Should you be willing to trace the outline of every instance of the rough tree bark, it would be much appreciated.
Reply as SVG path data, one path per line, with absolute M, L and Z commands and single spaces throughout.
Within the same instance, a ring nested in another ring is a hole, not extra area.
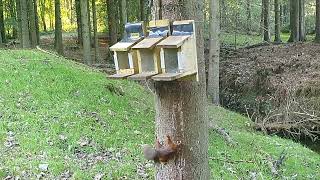
M 220 104 L 219 95 L 219 64 L 220 46 L 219 37 L 220 29 L 219 4 L 219 0 L 210 0 L 210 46 L 208 72 L 208 85 L 207 89 L 210 101 L 214 104 L 218 105 Z
M 60 0 L 55 0 L 55 48 L 58 53 L 58 54 L 63 55 L 64 53 L 63 46 L 62 29 L 61 15 L 61 11 Z
M 288 42 L 295 42 L 299 41 L 299 0 L 291 0 L 290 3 L 290 24 L 291 34 L 289 39 Z
M 197 45 L 198 52 L 199 82 L 193 81 L 155 82 L 156 106 L 156 134 L 158 139 L 163 142 L 167 134 L 172 136 L 174 141 L 181 141 L 182 145 L 181 150 L 175 159 L 169 161 L 166 165 L 157 165 L 156 179 L 200 179 L 204 180 L 209 179 L 208 158 L 208 126 L 206 96 L 206 87 L 205 64 L 204 58 L 203 19 L 203 0 L 190 0 L 186 1 L 174 0 L 162 0 L 162 15 L 163 19 L 179 20 L 194 19 L 196 23 Z
M 91 65 L 92 65 L 91 50 L 91 46 L 90 31 L 89 24 L 90 24 L 89 20 L 88 5 L 88 0 L 81 0 L 81 4 L 80 2 L 81 8 L 81 16 L 82 28 L 83 46 L 83 59 L 86 64 Z
M 281 26 L 280 11 L 280 7 L 279 0 L 274 0 L 274 4 L 275 18 L 275 42 L 280 43 L 281 41 Z
M 316 26 L 316 31 L 315 29 L 316 33 L 315 42 L 320 43 L 320 0 L 316 0 L 316 24 L 315 22 Z
M 28 17 L 27 0 L 20 0 L 21 12 L 21 21 L 22 37 L 22 48 L 30 48 L 31 46 L 29 32 Z
M 270 21 L 269 16 L 270 6 L 269 8 L 270 2 L 270 0 L 262 0 L 263 8 L 262 6 L 263 10 L 263 36 L 264 41 L 269 42 L 270 42 L 270 27 L 269 23 Z

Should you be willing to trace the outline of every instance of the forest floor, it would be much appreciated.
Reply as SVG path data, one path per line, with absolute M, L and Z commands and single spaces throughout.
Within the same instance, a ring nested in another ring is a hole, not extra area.
M 222 102 L 223 106 L 237 111 L 243 113 L 248 113 L 253 116 L 253 120 L 272 125 L 271 130 L 278 131 L 285 131 L 285 134 L 299 138 L 303 136 L 307 136 L 316 139 L 320 136 L 320 129 L 319 125 L 320 119 L 320 51 L 320 45 L 310 42 L 305 43 L 299 43 L 261 46 L 249 48 L 244 48 L 233 51 L 227 51 L 222 55 L 221 66 L 221 82 Z
M 59 58 L 45 53 L 33 50 L 0 50 L 0 179 L 148 179 L 153 179 L 154 167 L 153 163 L 145 160 L 140 149 L 142 144 L 154 144 L 154 118 L 155 114 L 152 94 L 134 82 L 124 80 L 120 81 L 106 79 L 106 75 L 96 70 L 63 58 Z M 320 175 L 320 155 L 297 143 L 274 136 L 269 136 L 254 130 L 251 120 L 236 113 L 217 107 L 209 107 L 209 117 L 213 124 L 210 131 L 209 154 L 212 179 L 317 179 Z

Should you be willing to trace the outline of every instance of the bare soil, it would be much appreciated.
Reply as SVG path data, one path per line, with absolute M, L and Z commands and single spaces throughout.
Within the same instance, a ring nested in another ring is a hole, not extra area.
M 220 69 L 221 83 L 221 93 L 222 105 L 226 107 L 248 115 L 259 125 L 259 129 L 270 131 L 285 131 L 292 135 L 305 135 L 317 138 L 313 135 L 319 133 L 320 119 L 319 120 L 320 104 L 320 45 L 312 43 L 297 43 L 293 44 L 265 45 L 259 47 L 247 48 L 235 50 L 226 50 L 222 51 L 221 65 Z M 305 128 L 307 129 L 304 133 L 300 130 Z

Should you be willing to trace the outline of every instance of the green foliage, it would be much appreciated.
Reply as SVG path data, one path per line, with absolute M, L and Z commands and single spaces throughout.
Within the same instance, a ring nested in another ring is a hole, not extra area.
M 153 144 L 154 138 L 154 118 L 155 114 L 152 95 L 134 82 L 107 80 L 104 74 L 83 66 L 61 58 L 56 58 L 40 52 L 27 50 L 23 51 L 0 51 L 0 179 L 10 176 L 18 176 L 22 179 L 33 179 L 42 175 L 46 179 L 58 179 L 63 177 L 70 176 L 74 179 L 91 179 L 99 173 L 103 173 L 105 179 L 118 179 L 125 178 L 132 179 L 153 178 L 154 169 L 151 162 L 144 160 L 140 148 L 141 144 Z M 274 179 L 265 159 L 270 156 L 275 159 L 279 156 L 283 149 L 287 149 L 287 158 L 281 168 L 283 176 L 290 178 L 296 175 L 298 179 L 314 178 L 319 177 L 320 159 L 319 155 L 291 141 L 256 133 L 250 127 L 250 121 L 244 117 L 217 107 L 210 107 L 210 116 L 219 127 L 226 128 L 232 137 L 238 144 L 232 147 L 226 144 L 222 136 L 214 132 L 210 132 L 210 165 L 213 179 L 225 179 L 248 178 L 250 172 L 258 172 L 258 178 Z M 252 161 L 254 163 L 231 163 L 225 162 L 226 157 L 231 161 L 237 160 Z M 48 164 L 48 171 L 41 174 L 39 164 Z

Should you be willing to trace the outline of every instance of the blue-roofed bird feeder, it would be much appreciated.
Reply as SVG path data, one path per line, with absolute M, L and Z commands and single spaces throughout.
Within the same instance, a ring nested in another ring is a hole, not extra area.
M 187 79 L 196 80 L 198 81 L 198 71 L 197 56 L 196 39 L 195 24 L 193 20 L 187 20 L 183 21 L 177 21 L 173 22 L 172 29 L 173 29 L 172 36 L 170 36 L 165 39 L 156 46 L 160 48 L 161 65 L 162 73 L 158 75 L 152 77 L 153 80 L 158 81 L 170 81 Z
M 133 75 L 139 72 L 137 53 L 137 51 L 131 49 L 133 46 L 140 42 L 144 38 L 145 34 L 145 27 L 143 22 L 139 23 L 127 23 L 125 26 L 125 31 L 126 31 L 125 35 L 122 40 L 111 47 L 110 46 L 110 50 L 114 52 L 114 61 L 117 74 L 108 77 L 112 78 L 125 78 L 129 76 Z
M 169 20 L 155 20 L 157 21 L 153 21 L 149 22 L 148 30 L 149 36 L 131 48 L 134 50 L 138 50 L 137 51 L 139 70 L 139 74 L 134 75 L 129 77 L 130 79 L 137 80 L 146 80 L 157 74 L 161 73 L 160 58 L 160 49 L 155 46 L 164 39 L 170 35 L 170 24 Z

